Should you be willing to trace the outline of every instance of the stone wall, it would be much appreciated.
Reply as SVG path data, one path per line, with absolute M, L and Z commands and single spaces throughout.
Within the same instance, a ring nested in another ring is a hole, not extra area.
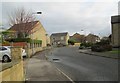
M 2 70 L 0 72 L 0 77 L 1 75 L 0 80 L 1 78 L 0 83 L 2 80 L 2 83 L 4 83 L 6 80 L 7 82 L 14 81 L 19 81 L 19 83 L 23 83 L 25 79 L 23 64 L 23 58 L 21 57 L 22 53 L 22 51 L 20 47 L 13 47 L 15 48 L 11 48 L 11 55 L 12 61 L 8 63 L 3 63 L 2 66 Z
M 23 82 L 25 80 L 24 75 L 23 62 L 24 61 L 21 61 L 16 64 L 15 65 L 11 65 L 11 67 L 7 69 L 6 69 L 1 72 L 0 73 L 2 76 L 2 81 L 4 82 L 5 81 L 9 81 L 7 82 L 12 81 L 19 81 Z
M 44 47 L 31 47 L 29 42 L 27 45 L 27 48 L 25 49 L 27 54 L 27 57 L 30 57 L 34 54 L 39 51 L 42 51 Z

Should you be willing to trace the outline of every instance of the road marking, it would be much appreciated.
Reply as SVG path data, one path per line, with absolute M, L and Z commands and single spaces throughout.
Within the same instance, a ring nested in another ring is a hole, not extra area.
M 63 72 L 58 68 L 55 66 L 59 72 L 60 72 L 65 76 L 73 83 L 75 83 L 70 77 Z
M 59 72 L 60 72 L 65 76 L 73 83 L 76 83 L 67 75 L 54 65 Z M 45 54 L 45 56 L 47 59 L 48 61 L 48 58 Z

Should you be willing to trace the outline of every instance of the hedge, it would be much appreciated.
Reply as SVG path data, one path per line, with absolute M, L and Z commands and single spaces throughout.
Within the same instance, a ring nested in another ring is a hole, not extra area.
M 8 39 L 5 41 L 14 42 L 22 42 L 35 43 L 40 43 L 41 45 L 42 41 L 43 40 L 33 40 L 29 38 L 11 38 L 13 39 Z

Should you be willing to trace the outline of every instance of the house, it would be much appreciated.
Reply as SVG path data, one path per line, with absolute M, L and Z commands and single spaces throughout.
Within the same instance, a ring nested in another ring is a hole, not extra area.
M 68 32 L 64 32 L 62 33 L 55 33 L 51 34 L 50 39 L 51 45 L 57 45 L 61 44 L 64 45 L 68 45 L 69 36 Z
M 74 33 L 72 37 L 71 35 L 70 38 L 71 40 L 75 40 L 77 44 L 78 43 L 84 43 L 85 41 L 85 35 L 80 35 L 79 33 L 75 33 L 75 35 Z
M 109 37 L 105 37 L 107 36 L 101 38 L 103 39 L 100 40 L 110 40 Z
M 19 37 L 19 38 L 23 37 L 21 38 L 29 38 L 33 40 L 41 40 L 42 42 L 42 43 L 41 47 L 46 47 L 46 40 L 47 42 L 46 33 L 47 35 L 46 31 L 40 22 L 41 21 L 31 21 L 33 22 L 24 23 L 16 24 L 12 26 L 9 30 L 17 32 L 14 34 L 15 39 L 16 38 Z
M 86 37 L 86 42 L 91 43 L 95 43 L 100 41 L 100 40 L 99 36 L 95 35 L 90 33 L 90 35 L 89 33 Z
M 33 21 L 31 22 L 16 24 L 9 28 L 8 31 L 12 31 L 14 32 L 13 34 L 15 35 L 11 36 L 7 35 L 9 37 L 6 37 L 6 40 L 9 41 L 13 42 L 13 41 L 15 42 L 10 44 L 13 46 L 20 46 L 26 49 L 28 57 L 30 57 L 35 53 L 39 51 L 44 50 L 44 49 L 47 45 L 47 34 L 46 36 L 47 32 L 46 31 L 40 22 L 41 21 Z
M 111 38 L 112 46 L 116 47 L 120 47 L 120 15 L 115 15 L 117 16 L 112 16 L 111 19 L 111 24 L 112 28 L 111 26 L 112 30 L 112 33 Z

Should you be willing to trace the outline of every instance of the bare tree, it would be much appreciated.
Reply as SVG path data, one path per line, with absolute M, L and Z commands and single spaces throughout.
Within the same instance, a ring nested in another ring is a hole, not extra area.
M 26 27 L 28 27 L 27 23 L 30 22 L 34 21 L 35 19 L 35 18 L 32 13 L 32 12 L 24 10 L 26 9 L 24 8 L 19 8 L 17 9 L 13 12 L 10 14 L 9 15 L 9 22 L 10 26 L 12 26 L 16 24 L 18 24 L 19 28 L 18 26 L 18 30 L 17 34 L 20 34 L 17 36 L 24 37 L 25 39 L 26 35 L 26 33 L 27 35 L 29 31 L 28 30 L 30 29 L 26 30 Z M 22 25 L 23 24 L 25 25 Z M 32 25 L 31 24 L 31 26 L 32 26 Z
M 25 23 L 30 22 L 35 20 L 35 18 L 30 10 L 28 11 L 25 10 L 25 8 L 19 8 L 17 9 L 13 12 L 10 14 L 9 15 L 10 26 L 13 26 L 15 24 Z

